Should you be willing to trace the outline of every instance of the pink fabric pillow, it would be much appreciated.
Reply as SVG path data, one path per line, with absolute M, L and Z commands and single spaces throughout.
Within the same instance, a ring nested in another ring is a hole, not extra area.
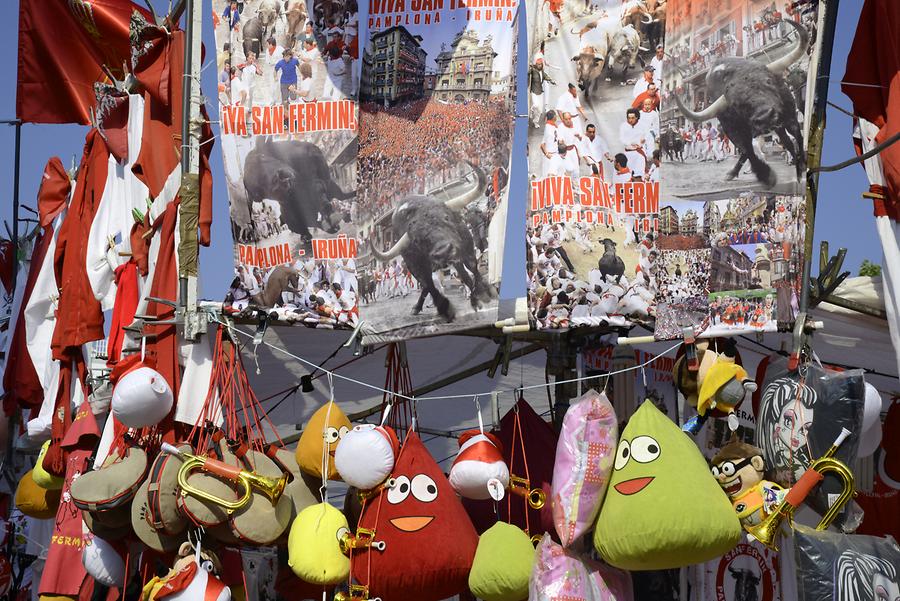
M 552 510 L 555 529 L 564 547 L 569 547 L 593 527 L 605 495 L 613 465 L 614 455 L 618 439 L 618 426 L 614 409 L 605 395 L 591 389 L 569 407 L 565 415 L 557 445 L 551 490 Z
M 555 543 L 546 533 L 536 549 L 535 560 L 529 585 L 529 601 L 555 601 L 562 599 L 569 601 L 633 601 L 634 595 L 630 576 L 625 572 L 581 557 L 570 549 L 566 549 Z

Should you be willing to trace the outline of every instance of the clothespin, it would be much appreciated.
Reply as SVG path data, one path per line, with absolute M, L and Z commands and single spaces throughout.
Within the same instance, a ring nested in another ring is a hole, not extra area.
M 692 326 L 683 327 L 683 333 L 685 354 L 685 358 L 687 362 L 688 370 L 694 372 L 698 371 L 700 366 L 696 347 L 696 336 Z

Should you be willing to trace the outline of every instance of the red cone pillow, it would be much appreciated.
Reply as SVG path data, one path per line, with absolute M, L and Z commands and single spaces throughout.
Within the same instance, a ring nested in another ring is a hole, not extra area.
M 369 586 L 368 598 L 380 597 L 384 601 L 436 601 L 453 596 L 465 590 L 478 541 L 474 527 L 447 479 L 416 434 L 409 432 L 392 473 L 394 486 L 383 490 L 367 502 L 360 518 L 359 527 L 375 530 L 374 540 L 386 543 L 383 551 L 367 548 L 355 549 L 352 554 L 351 575 L 356 582 Z

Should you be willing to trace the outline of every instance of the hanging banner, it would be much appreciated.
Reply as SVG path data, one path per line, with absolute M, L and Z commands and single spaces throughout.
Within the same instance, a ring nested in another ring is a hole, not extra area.
M 666 70 L 663 78 L 662 149 L 666 163 L 661 176 L 662 200 L 659 217 L 656 337 L 677 338 L 686 325 L 713 335 L 752 331 L 770 331 L 791 325 L 796 315 L 803 264 L 807 141 L 805 128 L 809 123 L 821 36 L 816 37 L 819 1 L 808 1 L 783 5 L 751 0 L 712 0 L 701 2 L 670 0 L 667 4 Z
M 490 324 L 497 320 L 497 299 L 502 269 L 507 207 L 507 185 L 513 128 L 518 0 L 490 0 L 475 2 L 456 0 L 373 0 L 369 5 L 360 90 L 359 188 L 356 223 L 360 238 L 365 240 L 357 265 L 369 288 L 363 296 L 364 341 L 375 342 L 450 332 Z
M 653 270 L 660 192 L 659 134 L 664 27 L 655 12 L 665 13 L 665 3 L 655 3 L 652 10 L 642 2 L 591 2 L 552 0 L 533 4 L 536 10 L 528 11 L 529 108 L 528 163 L 530 186 L 527 221 L 529 303 L 538 328 L 563 328 L 586 325 L 624 325 L 630 317 L 646 317 L 653 314 L 655 284 Z
M 356 264 L 359 246 L 354 225 L 358 115 L 356 103 L 358 52 L 357 2 L 316 3 L 311 22 L 305 0 L 244 0 L 212 0 L 216 38 L 221 137 L 234 243 L 235 277 L 225 305 L 237 312 L 253 307 L 268 311 L 270 318 L 317 327 L 354 327 L 358 322 L 359 281 Z

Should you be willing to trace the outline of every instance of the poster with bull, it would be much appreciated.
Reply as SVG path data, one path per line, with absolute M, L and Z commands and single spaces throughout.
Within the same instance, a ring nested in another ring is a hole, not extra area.
M 662 171 L 656 268 L 658 280 L 656 337 L 677 338 L 686 325 L 714 336 L 790 327 L 797 313 L 805 227 L 806 133 L 821 41 L 817 35 L 820 0 L 777 2 L 769 0 L 668 0 L 662 81 L 661 146 L 665 167 Z
M 359 322 L 358 230 L 354 227 L 358 137 L 359 33 L 356 0 L 212 0 L 215 25 L 221 136 L 235 250 L 235 275 L 225 308 L 235 313 L 261 311 L 280 321 L 324 328 L 355 327 Z
M 372 342 L 442 333 L 489 324 L 496 321 L 506 222 L 509 168 L 513 127 L 518 0 L 371 0 L 368 9 L 360 89 L 360 130 L 356 224 L 358 237 L 364 241 L 357 262 L 361 285 L 360 310 L 364 325 L 364 341 Z
M 624 325 L 637 318 L 645 320 L 655 314 L 656 278 L 655 274 L 657 222 L 661 190 L 660 116 L 665 59 L 665 0 L 548 0 L 534 3 L 535 10 L 528 12 L 529 108 L 528 161 L 530 188 L 527 221 L 527 267 L 529 304 L 537 329 L 562 329 L 579 326 Z

